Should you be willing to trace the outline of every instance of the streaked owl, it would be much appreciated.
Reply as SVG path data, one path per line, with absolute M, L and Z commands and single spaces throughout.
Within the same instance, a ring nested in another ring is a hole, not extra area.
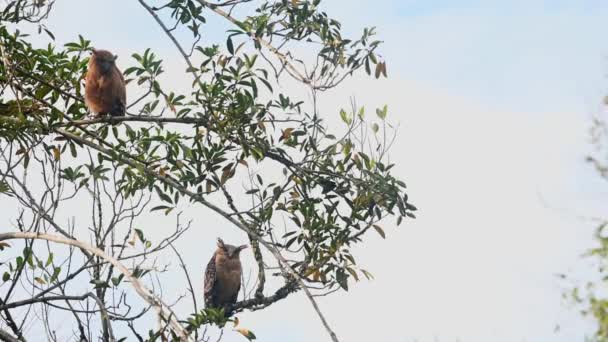
M 222 239 L 218 238 L 217 249 L 208 264 L 205 272 L 204 289 L 204 295 L 205 305 L 208 309 L 210 307 L 221 308 L 236 303 L 239 290 L 240 290 L 242 269 L 239 256 L 241 251 L 249 246 L 245 245 L 235 246 L 224 243 Z

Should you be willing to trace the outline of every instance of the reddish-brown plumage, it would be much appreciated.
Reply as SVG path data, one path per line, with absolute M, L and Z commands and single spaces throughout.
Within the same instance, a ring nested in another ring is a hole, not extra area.
M 125 82 L 122 74 L 115 64 L 116 56 L 105 50 L 94 50 L 89 61 L 85 82 L 85 102 L 90 111 L 98 115 L 102 115 L 109 114 L 113 116 L 121 116 L 125 114 L 126 104 L 126 91 Z

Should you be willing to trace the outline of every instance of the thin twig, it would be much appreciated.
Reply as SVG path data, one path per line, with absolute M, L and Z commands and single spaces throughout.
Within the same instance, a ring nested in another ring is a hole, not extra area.
M 184 58 L 189 68 L 188 70 L 193 73 L 195 77 L 195 81 L 201 86 L 200 79 L 200 75 L 195 71 L 197 70 L 190 61 L 185 51 L 177 40 L 168 28 L 151 7 L 142 0 L 137 0 L 149 13 L 155 20 L 171 40 L 177 48 Z
M 126 279 L 132 286 L 141 298 L 155 308 L 160 316 L 168 322 L 172 330 L 184 341 L 190 340 L 186 331 L 177 320 L 174 313 L 169 307 L 153 294 L 142 284 L 138 278 L 134 277 L 128 269 L 113 257 L 106 254 L 100 249 L 78 240 L 71 239 L 55 235 L 29 232 L 11 232 L 7 233 L 0 233 L 0 241 L 15 239 L 23 239 L 44 240 L 58 243 L 77 247 L 85 250 L 109 262 L 124 275 Z
M 276 48 L 272 44 L 260 37 L 256 36 L 255 32 L 246 32 L 251 38 L 272 52 L 283 64 L 290 75 L 297 80 L 305 84 L 313 86 L 310 79 L 302 74 L 287 58 L 287 57 Z M 200 4 L 211 9 L 214 12 L 223 17 L 238 27 L 242 29 L 242 24 L 228 13 L 224 11 L 216 5 L 203 0 L 197 0 Z
M 194 290 L 191 279 L 188 272 L 182 257 L 181 255 L 171 242 L 169 242 L 169 245 L 173 250 L 179 259 L 181 268 L 182 268 L 186 277 L 191 295 L 193 303 L 194 308 L 194 312 L 198 312 L 196 296 Z M 195 340 L 198 340 L 198 333 L 196 329 L 195 332 Z

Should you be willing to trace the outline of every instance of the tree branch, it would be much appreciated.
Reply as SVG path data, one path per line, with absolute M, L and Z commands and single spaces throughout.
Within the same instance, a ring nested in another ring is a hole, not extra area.
M 152 170 L 148 167 L 132 160 L 127 156 L 120 156 L 120 161 L 132 167 L 143 170 L 144 173 L 170 186 L 191 198 L 193 200 L 202 204 L 226 219 L 241 230 L 254 238 L 268 250 L 279 262 L 284 268 L 297 282 L 303 290 L 331 338 L 335 342 L 339 342 L 338 338 L 329 325 L 325 317 L 321 311 L 316 301 L 298 274 L 276 248 L 270 243 L 261 238 L 254 229 L 240 222 L 229 214 L 214 204 L 208 201 L 200 195 L 193 192 L 184 187 L 180 183 L 169 176 L 160 174 Z M 107 155 L 112 157 L 115 153 L 88 140 L 61 129 L 55 129 L 54 131 L 67 138 L 81 143 Z
M 114 342 L 115 338 L 112 329 L 109 316 L 104 304 L 99 297 L 90 292 L 83 296 L 93 298 L 100 309 L 103 333 L 103 338 L 104 342 Z
M 38 303 L 46 303 L 52 301 L 76 300 L 83 300 L 87 298 L 87 294 L 79 296 L 73 296 L 63 295 L 43 297 L 35 297 L 23 300 L 11 302 L 0 306 L 0 310 L 8 309 Z
M 0 330 L 0 339 L 1 341 L 10 342 L 20 342 L 19 340 L 11 335 L 7 332 L 1 329 Z
M 190 340 L 186 331 L 177 320 L 175 315 L 169 307 L 153 294 L 141 283 L 139 279 L 134 277 L 128 269 L 113 257 L 106 254 L 100 249 L 83 242 L 54 235 L 28 232 L 11 232 L 9 233 L 0 233 L 0 241 L 15 239 L 25 239 L 44 240 L 77 247 L 85 250 L 109 262 L 124 275 L 141 298 L 155 308 L 160 316 L 167 321 L 172 331 L 174 332 L 184 341 Z
M 256 36 L 254 32 L 246 32 L 251 38 L 272 52 L 287 68 L 288 73 L 295 79 L 314 88 L 315 88 L 310 79 L 302 74 L 287 58 L 287 57 L 271 44 L 265 40 L 260 37 Z M 200 4 L 211 9 L 215 13 L 223 17 L 238 27 L 242 29 L 242 24 L 228 13 L 224 11 L 216 5 L 203 0 L 197 0 Z
M 110 322 L 109 316 L 105 307 L 99 298 L 90 292 L 80 296 L 69 296 L 65 295 L 42 297 L 35 297 L 23 300 L 0 305 L 0 310 L 4 310 L 37 303 L 46 303 L 54 301 L 61 301 L 76 300 L 81 301 L 89 297 L 95 300 L 101 312 L 101 318 L 104 335 L 104 341 L 115 341 L 115 339 Z M 1 332 L 0 337 L 1 339 Z
M 181 255 L 171 242 L 170 241 L 169 245 L 173 251 L 174 251 L 178 258 L 180 262 L 180 265 L 182 269 L 183 270 L 187 280 L 193 303 L 194 308 L 194 312 L 198 312 L 197 302 L 196 297 L 190 276 L 185 264 Z M 195 340 L 198 340 L 198 332 L 199 331 L 195 330 Z
M 163 22 L 154 11 L 151 7 L 142 0 L 137 0 L 149 13 L 155 20 L 167 35 L 177 48 L 184 58 L 189 68 L 188 70 L 194 74 L 195 78 L 195 82 L 198 83 L 202 88 L 202 84 L 200 82 L 200 75 L 195 71 L 198 70 L 194 67 L 185 51 L 177 40 Z
M 277 290 L 273 295 L 265 297 L 263 296 L 241 301 L 234 304 L 228 308 L 228 312 L 236 313 L 245 310 L 245 309 L 253 311 L 259 310 L 264 308 L 280 300 L 286 298 L 290 294 L 296 292 L 299 288 L 297 282 L 292 280 L 285 285 Z
M 21 341 L 25 341 L 19 328 L 16 324 L 13 318 L 8 309 L 4 309 L 3 312 L 6 317 L 6 321 L 8 325 L 14 333 L 18 336 Z M 4 304 L 4 302 L 0 297 L 0 305 Z

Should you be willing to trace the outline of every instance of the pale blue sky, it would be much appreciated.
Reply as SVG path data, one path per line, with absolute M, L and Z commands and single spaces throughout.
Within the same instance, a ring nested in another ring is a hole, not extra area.
M 466 96 L 489 105 L 521 110 L 542 110 L 571 109 L 580 105 L 582 90 L 589 98 L 603 75 L 603 53 L 607 48 L 601 43 L 607 26 L 608 4 L 597 1 L 391 1 L 389 6 L 374 6 L 356 19 L 357 24 L 374 23 L 386 34 L 386 51 L 391 67 L 403 72 L 404 77 L 447 89 L 450 93 Z M 556 101 L 554 96 L 558 96 L 567 101 Z
M 360 260 L 377 276 L 374 282 L 363 282 L 349 293 L 321 299 L 321 305 L 342 341 L 434 341 L 435 336 L 444 342 L 579 341 L 593 327 L 560 301 L 563 286 L 554 274 L 580 271 L 580 254 L 590 245 L 592 226 L 575 218 L 575 214 L 604 214 L 608 189 L 582 161 L 588 150 L 586 130 L 591 116 L 601 113 L 601 97 L 606 93 L 608 5 L 605 1 L 534 1 L 324 0 L 324 6 L 331 15 L 341 20 L 347 31 L 358 31 L 365 26 L 377 26 L 385 45 L 382 51 L 388 62 L 389 80 L 376 81 L 357 77 L 321 101 L 322 109 L 330 113 L 347 104 L 351 95 L 370 108 L 388 103 L 392 119 L 401 123 L 400 137 L 392 154 L 411 190 L 411 197 L 420 209 L 419 219 L 396 230 L 388 227 L 388 241 L 371 236 L 367 247 L 359 251 Z M 93 41 L 96 46 L 115 50 L 120 54 L 119 65 L 128 65 L 128 55 L 151 46 L 167 63 L 168 72 L 181 72 L 182 64 L 171 44 L 136 1 L 60 0 L 49 24 L 60 42 L 73 40 L 77 31 Z M 303 297 L 298 295 L 266 310 L 242 316 L 262 341 L 321 341 L 327 338 Z M 193 270 L 202 269 L 207 256 L 199 260 L 202 248 L 211 252 L 216 230 L 196 232 L 197 246 L 182 245 Z M 180 74 L 169 74 L 166 79 L 178 88 L 186 86 Z M 221 28 L 207 30 L 206 39 L 213 40 Z M 241 341 L 239 336 L 227 334 L 224 341 Z M 76 14 L 87 10 L 96 14 L 88 18 Z M 192 218 L 209 220 L 193 210 Z

